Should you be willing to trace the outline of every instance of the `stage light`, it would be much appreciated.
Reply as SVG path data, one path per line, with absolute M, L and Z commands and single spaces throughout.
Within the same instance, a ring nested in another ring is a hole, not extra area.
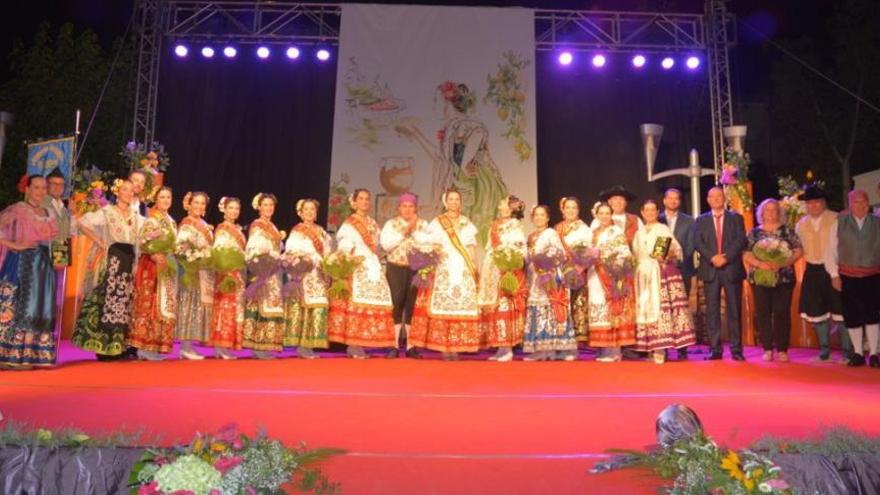
M 326 49 L 322 48 L 322 49 L 317 50 L 316 55 L 317 59 L 323 62 L 329 60 L 330 56 L 330 51 Z
M 269 47 L 261 46 L 256 51 L 258 57 L 262 59 L 265 59 L 269 57 L 270 53 Z
M 596 68 L 601 68 L 605 66 L 607 62 L 607 61 L 606 57 L 602 54 L 597 54 L 593 56 L 592 61 L 592 65 Z
M 693 70 L 697 69 L 700 65 L 700 60 L 698 57 L 694 56 L 689 56 L 686 61 L 686 65 L 689 69 Z
M 298 48 L 294 47 L 288 47 L 286 51 L 286 55 L 290 60 L 297 59 L 300 55 L 300 51 Z
M 646 57 L 642 55 L 635 55 L 632 60 L 632 65 L 636 68 L 642 68 L 646 63 Z
M 213 48 L 212 47 L 206 46 L 201 49 L 201 53 L 203 57 L 207 58 L 211 58 L 214 56 L 215 52 Z
M 224 48 L 223 53 L 227 58 L 232 58 L 236 56 L 237 55 L 237 51 L 236 47 L 228 46 Z
M 175 55 L 182 58 L 182 57 L 186 57 L 188 54 L 188 48 L 183 45 L 179 44 L 175 46 L 174 51 Z
M 566 66 L 570 65 L 573 61 L 573 56 L 571 52 L 566 51 L 561 53 L 558 57 L 558 61 L 561 65 Z
M 661 64 L 662 68 L 667 70 L 671 69 L 675 64 L 674 58 L 670 57 L 666 57 L 662 60 Z

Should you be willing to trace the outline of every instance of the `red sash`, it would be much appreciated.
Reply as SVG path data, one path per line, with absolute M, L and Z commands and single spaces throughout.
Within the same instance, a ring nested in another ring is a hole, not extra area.
M 347 218 L 346 222 L 355 228 L 361 236 L 364 242 L 373 253 L 377 253 L 377 248 L 372 227 L 354 213 Z
M 324 248 L 323 240 L 319 234 L 319 228 L 302 223 L 299 223 L 292 229 L 306 236 L 312 243 L 315 249 L 320 256 L 323 256 Z
M 438 221 L 444 229 L 456 250 L 461 254 L 465 261 L 471 274 L 479 284 L 479 280 L 476 268 L 467 250 L 461 242 L 450 218 L 446 214 L 442 214 L 437 217 Z
M 251 223 L 249 229 L 249 235 L 253 235 L 253 231 L 258 228 L 266 231 L 276 244 L 281 242 L 283 240 L 281 232 L 277 228 L 271 221 L 267 221 L 260 218 L 258 218 Z
M 208 224 L 203 220 L 196 220 L 188 216 L 181 219 L 180 226 L 182 227 L 186 225 L 190 226 L 197 230 L 207 241 L 209 245 L 213 243 L 213 227 L 209 224 Z
M 216 227 L 215 231 L 224 231 L 230 234 L 234 238 L 236 242 L 239 246 L 241 250 L 246 250 L 246 239 L 243 233 L 239 227 L 234 224 L 230 224 L 226 222 L 222 222 Z

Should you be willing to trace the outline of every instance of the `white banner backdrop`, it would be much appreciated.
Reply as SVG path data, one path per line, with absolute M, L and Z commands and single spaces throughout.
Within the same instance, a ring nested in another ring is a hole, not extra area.
M 356 188 L 366 188 L 373 194 L 376 218 L 381 222 L 394 215 L 398 196 L 407 190 L 420 196 L 420 216 L 429 219 L 441 211 L 440 196 L 448 186 L 463 191 L 464 213 L 480 228 L 483 240 L 500 200 L 512 193 L 533 206 L 537 198 L 535 133 L 534 34 L 533 11 L 526 9 L 373 5 L 342 5 L 342 10 L 335 110 L 328 225 L 332 231 L 346 218 L 348 194 Z

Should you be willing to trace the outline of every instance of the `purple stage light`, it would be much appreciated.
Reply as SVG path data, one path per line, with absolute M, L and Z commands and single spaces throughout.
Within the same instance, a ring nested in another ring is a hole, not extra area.
M 237 50 L 236 48 L 231 46 L 228 46 L 224 48 L 223 53 L 227 58 L 234 58 L 237 54 Z
M 182 57 L 186 57 L 188 54 L 188 48 L 184 45 L 179 44 L 175 46 L 174 51 L 175 55 L 182 58 Z
M 597 54 L 593 56 L 592 61 L 592 65 L 596 68 L 601 68 L 605 66 L 607 62 L 607 58 L 602 54 Z
M 206 46 L 201 49 L 201 53 L 203 57 L 207 58 L 211 58 L 214 56 L 215 52 L 213 48 L 212 47 Z
M 635 55 L 632 60 L 632 65 L 636 68 L 642 68 L 646 63 L 646 57 L 643 55 Z
M 286 53 L 287 58 L 292 59 L 290 60 L 297 59 L 300 55 L 300 51 L 298 48 L 294 47 L 291 47 L 287 48 Z
M 559 54 L 558 59 L 559 64 L 566 66 L 570 65 L 573 61 L 573 56 L 571 52 L 566 51 Z
M 701 63 L 699 58 L 695 56 L 689 56 L 686 61 L 686 65 L 689 69 L 693 70 L 697 69 L 700 65 L 700 63 Z
M 666 57 L 662 60 L 661 64 L 662 68 L 668 70 L 672 68 L 675 64 L 674 58 L 670 57 Z
M 265 59 L 269 57 L 270 53 L 269 47 L 261 46 L 256 51 L 258 57 L 262 59 Z
M 317 50 L 316 55 L 317 59 L 323 62 L 329 60 L 330 56 L 330 54 L 329 50 L 325 49 L 321 49 Z

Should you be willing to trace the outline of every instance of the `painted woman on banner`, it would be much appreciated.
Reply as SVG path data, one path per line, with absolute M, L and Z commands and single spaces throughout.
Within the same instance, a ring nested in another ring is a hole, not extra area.
M 57 356 L 56 339 L 54 332 L 56 312 L 55 303 L 56 274 L 51 260 L 50 247 L 52 241 L 59 231 L 57 222 L 42 205 L 47 193 L 47 180 L 37 174 L 25 178 L 25 198 L 0 212 L 0 288 L 0 366 L 16 369 L 27 369 L 35 366 L 45 367 L 54 365 Z
M 513 359 L 513 347 L 522 343 L 525 315 L 527 291 L 524 262 L 526 255 L 526 238 L 520 221 L 523 217 L 524 203 L 515 196 L 508 196 L 500 201 L 497 206 L 498 216 L 491 226 L 480 273 L 478 300 L 481 312 L 482 346 L 486 348 L 497 348 L 497 353 L 489 360 L 505 362 Z M 515 263 L 520 263 L 517 269 L 511 269 Z
M 477 352 L 481 343 L 477 284 L 479 277 L 474 259 L 474 252 L 477 246 L 477 230 L 473 223 L 461 213 L 462 194 L 455 190 L 450 190 L 440 197 L 447 211 L 431 221 L 425 233 L 416 236 L 416 242 L 422 245 L 433 245 L 442 253 L 426 287 L 419 289 L 413 316 L 411 333 L 412 345 L 442 352 L 444 360 L 458 360 L 458 352 Z
M 88 237 L 93 243 L 93 250 L 102 252 L 103 265 L 99 271 L 97 286 L 86 295 L 75 323 L 72 339 L 73 344 L 83 349 L 95 352 L 99 360 L 112 360 L 122 356 L 131 323 L 134 282 L 134 270 L 138 251 L 137 240 L 144 218 L 132 211 L 131 204 L 134 198 L 133 185 L 129 180 L 118 180 L 114 186 L 116 190 L 116 203 L 83 215 L 79 223 L 80 232 Z
M 563 197 L 559 202 L 559 207 L 564 219 L 555 225 L 555 229 L 560 236 L 570 262 L 583 278 L 585 282 L 588 275 L 588 266 L 586 273 L 584 268 L 575 263 L 574 251 L 578 249 L 592 248 L 593 233 L 589 226 L 580 218 L 580 201 L 574 197 Z M 580 288 L 569 290 L 570 309 L 572 322 L 578 342 L 589 343 L 589 310 L 588 285 L 584 283 Z M 577 355 L 576 350 L 564 352 L 563 358 L 575 359 Z
M 590 331 L 590 346 L 600 348 L 600 354 L 596 361 L 605 362 L 613 362 L 622 360 L 621 347 L 635 344 L 635 306 L 633 273 L 634 263 L 624 230 L 613 223 L 611 206 L 603 202 L 594 207 L 594 216 L 597 221 L 597 227 L 593 231 L 593 246 L 599 250 L 599 256 L 595 265 L 590 268 L 587 282 L 590 307 L 589 319 Z
M 284 346 L 296 347 L 299 356 L 306 359 L 313 359 L 319 357 L 312 350 L 329 348 L 327 329 L 328 323 L 329 303 L 326 284 L 321 267 L 324 257 L 331 253 L 333 241 L 329 234 L 316 223 L 320 203 L 314 199 L 302 199 L 296 202 L 296 212 L 302 221 L 292 228 L 285 246 L 285 253 L 303 254 L 309 258 L 315 266 L 298 281 L 288 281 L 288 284 L 294 283 L 298 285 L 295 291 L 285 298 L 285 323 Z
M 523 341 L 523 351 L 530 354 L 524 360 L 531 361 L 546 361 L 558 359 L 558 352 L 564 353 L 561 359 L 570 360 L 571 352 L 578 349 L 569 309 L 568 291 L 561 283 L 560 276 L 568 258 L 559 233 L 554 229 L 549 227 L 550 213 L 549 206 L 537 205 L 531 210 L 531 219 L 535 229 L 528 237 L 528 292 L 526 326 Z
M 241 226 L 237 223 L 241 210 L 241 200 L 235 197 L 222 197 L 218 203 L 218 208 L 225 218 L 216 226 L 211 255 L 229 258 L 230 271 L 215 274 L 214 301 L 209 333 L 209 344 L 214 347 L 215 355 L 222 359 L 235 359 L 228 351 L 241 349 L 243 340 L 245 272 L 242 264 L 238 269 L 234 265 L 244 262 L 247 240 Z M 239 257 L 237 261 L 232 260 Z
M 462 211 L 477 227 L 484 243 L 497 203 L 508 195 L 507 188 L 500 173 L 489 152 L 489 131 L 485 124 L 470 115 L 476 104 L 476 95 L 464 84 L 446 80 L 436 88 L 436 94 L 442 106 L 443 127 L 437 132 L 436 139 L 428 139 L 419 128 L 409 125 L 400 125 L 395 128 L 401 135 L 418 144 L 434 162 L 432 177 L 432 204 L 436 206 L 442 192 L 451 186 L 461 192 L 463 200 Z
M 177 319 L 177 299 L 178 279 L 177 266 L 173 258 L 177 232 L 177 224 L 168 212 L 172 204 L 172 190 L 168 187 L 161 187 L 156 193 L 155 202 L 141 228 L 138 237 L 140 253 L 135 274 L 132 324 L 127 343 L 131 347 L 136 348 L 139 359 L 154 360 L 163 359 L 162 355 L 171 352 L 174 340 L 174 332 Z
M 369 214 L 371 206 L 371 195 L 366 189 L 356 189 L 348 199 L 354 212 L 342 224 L 336 234 L 337 251 L 356 257 L 361 260 L 351 277 L 349 294 L 344 297 L 333 298 L 330 309 L 328 333 L 330 341 L 346 344 L 348 356 L 361 360 L 368 357 L 363 347 L 385 348 L 396 346 L 393 316 L 393 304 L 387 279 L 378 255 L 380 229 L 378 224 Z
M 687 296 L 681 274 L 674 263 L 682 258 L 682 248 L 668 226 L 659 222 L 659 206 L 654 200 L 646 200 L 641 208 L 644 225 L 635 235 L 632 248 L 637 263 L 635 275 L 636 305 L 636 351 L 651 353 L 655 363 L 662 364 L 665 360 L 666 349 L 680 349 L 695 344 L 696 338 Z
M 255 356 L 261 359 L 274 359 L 273 351 L 281 351 L 283 347 L 284 327 L 284 307 L 282 295 L 282 276 L 275 270 L 270 270 L 251 278 L 249 290 L 257 289 L 253 299 L 246 301 L 242 347 L 252 349 Z M 246 249 L 246 258 L 250 263 L 260 258 L 268 260 L 271 265 L 271 260 L 279 260 L 284 233 L 277 228 L 271 220 L 277 206 L 277 198 L 272 193 L 259 193 L 253 198 L 251 206 L 259 212 L 259 217 L 250 224 Z
M 200 266 L 195 272 L 189 273 L 184 269 L 178 292 L 179 298 L 176 337 L 181 343 L 180 356 L 185 359 L 202 360 L 204 357 L 193 349 L 193 343 L 206 343 L 209 339 L 209 328 L 213 306 L 214 284 L 214 273 L 209 266 Z M 178 259 L 185 265 L 184 259 L 192 253 L 199 253 L 203 260 L 209 259 L 214 240 L 213 227 L 203 219 L 209 202 L 209 196 L 203 192 L 188 192 L 183 199 L 183 206 L 188 215 L 180 221 L 177 239 Z

